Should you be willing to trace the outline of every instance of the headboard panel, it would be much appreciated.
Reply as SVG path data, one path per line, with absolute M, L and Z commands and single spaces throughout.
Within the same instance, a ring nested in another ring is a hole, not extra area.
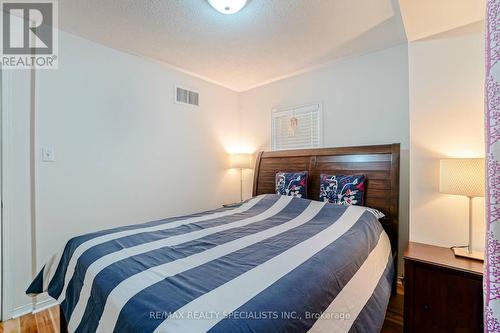
M 399 191 L 399 170 L 400 148 L 399 144 L 351 147 L 307 149 L 267 152 L 260 152 L 257 157 L 254 175 L 253 196 L 269 193 L 275 193 L 275 174 L 279 171 L 302 171 L 307 170 L 309 174 L 308 183 L 308 199 L 318 200 L 319 194 L 320 173 L 349 175 L 354 174 L 364 174 L 367 179 L 365 198 L 365 205 L 379 210 L 387 216 L 381 222 L 390 238 L 393 252 L 397 253 L 398 239 L 398 213 Z

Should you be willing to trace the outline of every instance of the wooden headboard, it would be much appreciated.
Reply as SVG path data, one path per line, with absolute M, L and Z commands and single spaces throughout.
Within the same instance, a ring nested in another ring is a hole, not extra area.
M 397 254 L 398 238 L 399 174 L 400 144 L 350 147 L 307 149 L 266 152 L 259 152 L 255 165 L 253 192 L 253 196 L 269 193 L 275 193 L 275 174 L 279 171 L 291 172 L 307 170 L 309 174 L 307 190 L 309 199 L 318 200 L 320 183 L 320 174 L 346 175 L 359 174 L 365 175 L 367 179 L 365 197 L 365 205 L 379 210 L 386 215 L 381 222 L 391 241 L 393 253 Z

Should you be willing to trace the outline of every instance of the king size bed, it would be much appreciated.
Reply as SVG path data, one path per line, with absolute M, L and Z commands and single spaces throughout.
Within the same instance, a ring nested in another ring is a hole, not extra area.
M 233 207 L 97 232 L 73 238 L 44 267 L 26 292 L 32 296 L 46 291 L 61 304 L 61 331 L 81 332 L 378 332 L 382 326 L 389 298 L 395 282 L 396 256 L 398 233 L 399 144 L 376 146 L 314 149 L 260 153 L 257 158 L 254 176 L 253 198 Z M 349 175 L 362 174 L 366 176 L 365 206 L 346 206 L 318 201 L 319 175 L 324 173 Z M 308 170 L 307 199 L 275 194 L 275 176 L 278 171 L 297 171 Z

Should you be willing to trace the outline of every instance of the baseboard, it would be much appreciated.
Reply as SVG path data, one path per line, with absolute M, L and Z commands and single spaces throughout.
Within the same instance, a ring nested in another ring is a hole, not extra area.
M 55 299 L 51 298 L 48 298 L 36 303 L 32 312 L 33 313 L 41 312 L 42 311 L 54 306 L 58 305 L 57 301 Z
M 34 304 L 30 303 L 16 308 L 12 310 L 12 318 L 17 318 L 27 314 L 34 313 L 32 314 L 37 313 L 49 308 L 57 305 L 58 304 L 56 300 L 52 298 L 46 298 L 44 299 L 39 301 Z
M 2 319 L 7 320 L 13 318 L 17 318 L 27 314 L 32 313 L 33 309 L 33 304 L 31 303 L 16 308 L 11 311 L 11 318 L 4 318 Z

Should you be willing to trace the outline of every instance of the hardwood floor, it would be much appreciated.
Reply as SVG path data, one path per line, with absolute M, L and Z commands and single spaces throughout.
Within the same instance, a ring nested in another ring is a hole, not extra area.
M 28 314 L 21 317 L 0 323 L 0 333 L 59 333 L 59 311 L 57 307 L 53 307 L 46 310 L 44 310 L 35 314 Z
M 391 297 L 386 314 L 384 325 L 380 333 L 403 333 L 403 306 L 404 302 L 403 289 L 401 285 L 398 285 L 397 292 L 395 296 Z
M 59 311 L 57 307 L 53 307 L 35 314 L 30 314 L 4 322 L 0 323 L 0 333 L 59 333 Z M 397 295 L 391 298 L 388 308 L 385 321 L 381 333 L 403 333 L 403 293 L 399 286 Z

